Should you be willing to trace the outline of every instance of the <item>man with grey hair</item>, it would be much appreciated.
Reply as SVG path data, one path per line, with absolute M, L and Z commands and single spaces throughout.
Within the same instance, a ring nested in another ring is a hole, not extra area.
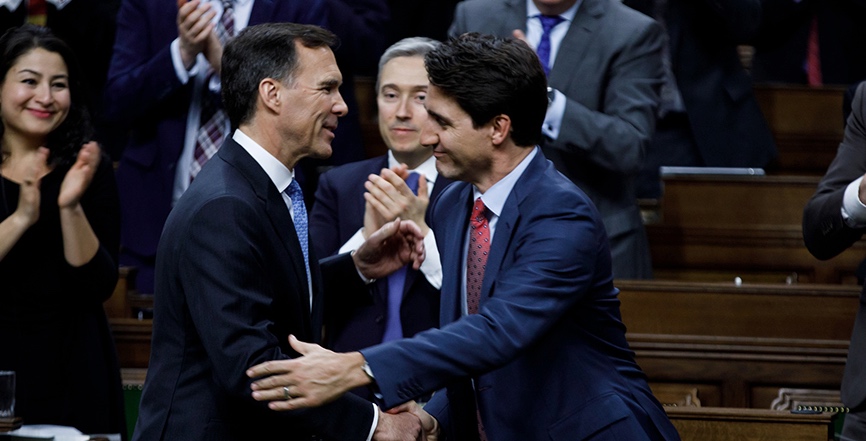
M 369 234 L 383 223 L 397 218 L 414 220 L 425 234 L 426 259 L 419 270 L 405 268 L 370 285 L 370 296 L 355 296 L 355 298 L 373 300 L 364 304 L 328 303 L 326 344 L 337 351 L 346 352 L 362 349 L 379 343 L 412 336 L 421 331 L 437 326 L 439 321 L 439 295 L 442 279 L 441 267 L 434 237 L 425 220 L 429 200 L 437 195 L 452 181 L 438 175 L 432 150 L 420 145 L 420 128 L 428 118 L 424 104 L 429 82 L 424 64 L 424 56 L 439 45 L 437 41 L 422 37 L 402 39 L 388 48 L 380 59 L 376 86 L 379 130 L 388 150 L 386 155 L 338 167 L 323 174 L 320 178 L 310 222 L 312 236 L 317 241 L 312 245 L 319 256 L 327 256 L 356 249 Z M 393 182 L 388 192 L 371 192 L 364 196 L 367 179 L 384 179 Z M 405 166 L 408 176 L 406 183 L 389 168 Z M 371 398 L 370 390 L 363 388 L 355 391 L 362 396 Z

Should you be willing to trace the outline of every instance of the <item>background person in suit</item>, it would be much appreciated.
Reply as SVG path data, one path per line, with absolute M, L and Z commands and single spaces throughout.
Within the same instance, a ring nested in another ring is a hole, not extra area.
M 601 214 L 610 241 L 613 258 L 613 273 L 615 278 L 650 278 L 652 274 L 649 246 L 637 203 L 635 180 L 655 128 L 659 91 L 663 81 L 662 52 L 664 33 L 661 27 L 651 19 L 613 0 L 468 0 L 458 4 L 450 31 L 452 36 L 468 32 L 478 32 L 506 37 L 517 35 L 541 53 L 542 65 L 548 64 L 551 103 L 544 121 L 541 147 L 547 157 L 591 198 Z M 546 34 L 541 18 L 560 17 Z
M 339 354 L 293 340 L 292 345 L 305 356 L 295 360 L 268 362 L 250 369 L 250 376 L 274 375 L 255 382 L 255 399 L 274 400 L 282 386 L 290 386 L 296 398 L 270 403 L 272 409 L 295 409 L 325 402 L 355 386 L 374 384 L 388 407 L 442 387 L 424 407 L 454 440 L 678 440 L 678 434 L 653 396 L 627 344 L 612 279 L 609 247 L 602 222 L 589 198 L 556 170 L 537 147 L 547 104 L 544 73 L 532 49 L 515 39 L 467 34 L 442 45 L 425 57 L 430 83 L 426 106 L 430 117 L 422 130 L 421 143 L 433 149 L 440 174 L 463 182 L 449 186 L 433 204 L 431 219 L 443 261 L 442 328 L 422 332 L 413 337 L 346 354 Z M 432 420 L 424 418 L 424 429 L 436 430 Z
M 624 0 L 625 4 L 643 12 L 663 24 L 669 37 L 665 53 L 667 72 L 655 135 L 649 147 L 638 181 L 638 197 L 657 198 L 661 196 L 659 166 L 766 167 L 776 156 L 775 142 L 754 96 L 751 78 L 742 66 L 736 45 L 749 43 L 757 32 L 761 17 L 761 0 L 699 0 Z
M 862 238 L 866 230 L 866 184 L 864 177 L 866 173 L 866 82 L 858 87 L 853 101 L 852 112 L 845 130 L 844 138 L 839 147 L 837 155 L 819 184 L 817 190 L 804 209 L 803 224 L 803 233 L 806 246 L 815 257 L 824 260 L 834 257 Z M 860 308 L 857 313 L 853 330 L 841 390 L 843 403 L 852 411 L 846 415 L 842 436 L 845 441 L 861 440 L 866 439 L 866 349 L 866 290 L 861 295 Z
M 54 424 L 72 426 L 86 433 L 120 433 L 125 440 L 126 432 L 120 374 L 116 352 L 102 303 L 111 296 L 117 282 L 117 252 L 119 245 L 119 204 L 111 161 L 90 138 L 92 133 L 81 76 L 71 49 L 44 27 L 26 25 L 8 30 L 0 40 L 0 113 L 3 122 L 0 131 L 0 293 L 0 370 L 14 370 L 17 374 L 16 416 L 21 416 L 26 424 Z
M 412 336 L 421 331 L 437 326 L 439 321 L 439 291 L 442 282 L 441 267 L 434 237 L 425 220 L 429 198 L 434 198 L 452 181 L 437 174 L 432 150 L 419 144 L 420 130 L 428 116 L 424 104 L 429 82 L 424 64 L 424 55 L 440 44 L 428 38 L 417 37 L 402 40 L 389 47 L 381 57 L 377 86 L 378 122 L 381 135 L 389 150 L 387 155 L 341 166 L 324 173 L 321 177 L 310 219 L 310 233 L 317 240 L 312 244 L 319 256 L 326 256 L 355 250 L 370 233 L 377 230 L 382 224 L 398 217 L 411 220 L 420 226 L 425 234 L 426 259 L 419 270 L 407 269 L 371 284 L 372 304 L 356 305 L 343 302 L 329 305 L 326 316 L 326 346 L 340 352 L 353 351 L 387 341 Z M 403 163 L 413 173 L 420 192 L 418 197 L 405 185 L 385 198 L 388 216 L 365 215 L 365 185 L 369 176 Z M 354 391 L 364 396 L 370 396 L 367 388 Z M 424 181 L 419 183 L 417 174 L 423 175 Z
M 142 293 L 153 293 L 153 270 L 158 241 L 169 211 L 189 185 L 195 160 L 196 140 L 200 133 L 204 103 L 216 113 L 220 109 L 217 65 L 223 45 L 215 32 L 227 8 L 218 0 L 193 0 L 186 2 L 175 0 L 124 0 L 117 16 L 117 36 L 106 88 L 106 112 L 116 124 L 129 129 L 129 140 L 120 159 L 117 174 L 122 213 L 121 246 L 121 264 L 138 267 L 135 288 Z M 290 22 L 323 25 L 327 22 L 324 0 L 237 0 L 229 3 L 233 32 L 237 33 L 247 25 L 271 22 Z M 224 135 L 231 132 L 226 118 L 214 124 Z M 205 145 L 217 149 L 222 141 L 205 137 Z
M 859 43 L 866 40 L 866 28 L 862 25 L 866 19 L 866 1 L 860 0 L 761 0 L 763 8 L 760 32 L 753 42 L 755 50 L 752 62 L 752 75 L 757 82 L 789 83 L 815 86 L 828 85 L 848 86 L 866 79 L 866 45 Z
M 354 253 L 337 256 L 320 267 L 308 246 L 307 221 L 301 190 L 291 170 L 305 156 L 328 157 L 338 118 L 347 111 L 338 89 L 342 79 L 330 46 L 336 43 L 336 36 L 319 27 L 284 22 L 249 27 L 228 44 L 222 58 L 222 95 L 234 133 L 201 172 L 169 216 L 157 256 L 157 285 L 160 295 L 155 297 L 153 346 L 134 440 L 240 440 L 277 438 L 343 440 L 393 439 L 391 434 L 420 431 L 416 416 L 384 414 L 369 402 L 352 395 L 312 411 L 275 414 L 252 399 L 243 371 L 254 363 L 291 356 L 286 337 L 293 333 L 320 342 L 322 322 L 323 280 L 331 282 L 327 289 L 334 295 L 357 292 L 362 283 L 358 273 L 370 278 L 381 277 L 410 261 L 417 267 L 423 257 L 420 230 L 411 222 L 392 222 L 375 233 Z

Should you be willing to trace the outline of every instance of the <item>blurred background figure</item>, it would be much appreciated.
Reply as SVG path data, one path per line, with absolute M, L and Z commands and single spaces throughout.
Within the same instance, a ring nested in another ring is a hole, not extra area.
M 327 11 L 324 0 L 284 1 L 244 0 L 193 0 L 188 2 L 173 0 L 124 0 L 117 17 L 117 36 L 106 88 L 106 110 L 116 124 L 129 130 L 129 140 L 123 151 L 117 171 L 122 213 L 121 264 L 137 267 L 138 271 L 134 285 L 141 294 L 153 293 L 153 269 L 158 240 L 169 211 L 200 169 L 217 150 L 229 132 L 229 123 L 221 107 L 219 75 L 219 62 L 225 41 L 250 24 L 270 22 L 287 22 L 326 25 Z
M 13 0 L 0 3 L 0 36 L 7 29 L 27 23 L 46 26 L 69 46 L 79 61 L 82 73 L 81 82 L 94 124 L 95 130 L 94 137 L 114 160 L 118 159 L 124 142 L 124 130 L 118 130 L 105 120 L 102 105 L 102 95 L 109 67 L 116 30 L 116 16 L 122 0 Z
M 850 85 L 866 79 L 866 46 L 861 42 L 866 41 L 866 2 L 859 0 L 762 0 L 763 10 L 760 32 L 754 42 L 755 50 L 752 67 L 752 73 L 756 82 L 767 82 L 816 85 Z
M 665 75 L 655 136 L 648 148 L 638 181 L 638 198 L 657 198 L 661 196 L 659 166 L 766 167 L 776 156 L 775 142 L 754 95 L 752 81 L 740 61 L 737 46 L 751 41 L 760 26 L 761 0 L 688 1 L 684 0 L 625 0 L 624 3 L 656 19 L 667 30 L 668 42 L 664 49 Z
M 46 28 L 28 25 L 9 30 L 0 40 L 0 114 L 2 125 L 0 174 L 0 278 L 3 284 L 0 299 L 0 369 L 17 371 L 17 414 L 28 424 L 55 424 L 75 427 L 84 433 L 119 433 L 126 438 L 119 366 L 102 303 L 111 296 L 117 280 L 117 251 L 119 247 L 119 212 L 117 192 L 111 161 L 90 138 L 92 134 L 81 77 L 71 50 Z

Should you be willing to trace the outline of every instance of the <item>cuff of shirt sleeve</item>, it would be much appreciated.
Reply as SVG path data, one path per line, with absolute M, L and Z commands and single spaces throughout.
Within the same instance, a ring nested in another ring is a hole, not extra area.
M 843 197 L 843 204 L 841 210 L 843 219 L 848 226 L 854 228 L 861 228 L 866 227 L 866 206 L 859 198 L 859 187 L 863 177 L 861 177 L 849 184 L 846 188 Z
M 371 403 L 373 407 L 374 416 L 373 417 L 372 426 L 366 439 L 366 441 L 371 441 L 377 427 L 379 418 L 379 408 L 375 403 Z
M 339 249 L 338 254 L 349 252 L 355 250 L 361 246 L 365 240 L 362 233 L 362 229 L 360 229 Z
M 567 99 L 560 91 L 553 89 L 555 96 L 548 107 L 542 129 L 543 134 L 547 137 L 553 140 L 557 139 L 561 128 L 562 120 L 564 115 Z
M 424 242 L 426 253 L 425 259 L 420 268 L 421 271 L 432 287 L 438 290 L 441 289 L 442 281 L 442 270 L 438 248 L 436 244 L 435 236 L 432 229 L 428 229 L 428 233 L 425 235 Z
M 190 78 L 196 75 L 197 71 L 197 63 L 194 63 L 192 68 L 188 71 L 184 65 L 181 57 L 179 45 L 179 38 L 177 38 L 170 44 L 170 50 L 172 62 L 177 77 L 181 84 L 187 84 Z

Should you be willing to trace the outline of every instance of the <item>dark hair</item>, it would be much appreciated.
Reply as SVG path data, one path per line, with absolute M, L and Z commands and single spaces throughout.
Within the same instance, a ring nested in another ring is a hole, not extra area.
M 59 55 L 65 63 L 69 76 L 68 80 L 71 102 L 70 108 L 64 121 L 47 136 L 45 147 L 49 149 L 49 163 L 53 165 L 71 165 L 75 160 L 82 145 L 90 140 L 93 134 L 89 113 L 86 106 L 79 65 L 74 54 L 64 41 L 56 36 L 47 28 L 34 25 L 27 24 L 9 29 L 0 37 L 0 84 L 5 82 L 7 74 L 18 59 L 33 50 L 39 48 Z M 0 137 L 4 129 L 0 124 Z
M 472 118 L 474 128 L 482 126 L 498 115 L 505 114 L 511 118 L 512 124 L 511 137 L 518 146 L 534 146 L 542 141 L 541 129 L 547 108 L 546 77 L 535 53 L 529 46 L 519 40 L 472 33 L 468 33 L 451 39 L 426 55 L 425 64 L 431 84 L 453 99 Z
M 337 37 L 329 31 L 316 26 L 291 23 L 266 23 L 245 28 L 233 39 L 228 42 L 223 53 L 221 64 L 222 97 L 225 111 L 234 128 L 251 119 L 254 113 L 258 86 L 263 79 L 270 78 L 283 82 L 290 82 L 297 67 L 296 41 L 308 48 L 333 47 L 338 43 Z

